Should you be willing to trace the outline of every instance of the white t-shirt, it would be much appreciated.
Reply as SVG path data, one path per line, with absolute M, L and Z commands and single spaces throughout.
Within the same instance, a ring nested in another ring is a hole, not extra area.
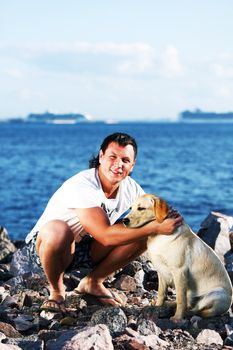
M 52 220 L 62 220 L 67 223 L 74 234 L 75 240 L 78 243 L 87 233 L 79 222 L 79 219 L 74 209 L 79 208 L 84 208 L 101 207 L 106 212 L 111 224 L 115 223 L 132 204 L 135 199 L 144 193 L 143 189 L 129 176 L 124 179 L 120 184 L 116 198 L 112 199 L 107 199 L 102 189 L 97 170 L 93 168 L 81 172 L 75 175 L 63 183 L 63 184 L 54 194 L 49 201 L 41 217 L 26 238 L 26 243 L 28 243 L 36 232 L 40 231 L 40 228 L 48 222 Z

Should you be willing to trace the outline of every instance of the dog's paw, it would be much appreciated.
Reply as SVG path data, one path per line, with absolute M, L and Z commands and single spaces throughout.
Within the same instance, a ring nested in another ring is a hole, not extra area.
M 172 320 L 174 322 L 180 322 L 184 320 L 184 316 L 179 314 L 179 315 L 176 314 L 169 319 Z
M 170 318 L 170 321 L 172 321 L 172 323 L 176 325 L 176 327 L 183 329 L 186 329 L 187 326 L 188 328 L 189 322 L 187 319 L 182 318 L 180 319 L 174 318 L 174 316 Z

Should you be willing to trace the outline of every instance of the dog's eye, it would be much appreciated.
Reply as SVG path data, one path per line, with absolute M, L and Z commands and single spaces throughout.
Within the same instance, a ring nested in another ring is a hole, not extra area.
M 145 210 L 145 208 L 143 207 L 138 207 L 138 210 L 141 211 Z

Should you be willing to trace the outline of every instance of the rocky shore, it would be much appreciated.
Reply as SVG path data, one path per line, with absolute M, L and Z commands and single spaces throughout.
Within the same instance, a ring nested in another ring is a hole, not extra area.
M 65 282 L 67 287 L 66 314 L 41 311 L 40 307 L 43 301 L 48 298 L 48 290 L 45 277 L 30 262 L 24 251 L 24 243 L 20 241 L 14 242 L 10 240 L 6 230 L 1 227 L 0 234 L 0 350 L 33 350 L 77 350 L 109 350 L 113 349 L 120 350 L 187 349 L 197 350 L 228 349 L 233 349 L 233 314 L 231 310 L 223 316 L 206 319 L 194 316 L 178 322 L 170 320 L 174 312 L 175 291 L 170 289 L 167 305 L 160 307 L 155 306 L 157 286 L 157 275 L 148 259 L 146 254 L 119 271 L 106 282 L 107 286 L 118 293 L 125 301 L 125 305 L 121 307 L 114 307 L 104 306 L 91 296 L 75 294 L 74 290 L 81 278 L 87 274 L 89 270 L 84 267 L 65 275 Z M 222 260 L 231 278 L 233 277 L 233 257 L 231 228 L 233 223 L 233 218 L 216 213 L 211 213 L 202 224 L 198 234 L 215 250 Z

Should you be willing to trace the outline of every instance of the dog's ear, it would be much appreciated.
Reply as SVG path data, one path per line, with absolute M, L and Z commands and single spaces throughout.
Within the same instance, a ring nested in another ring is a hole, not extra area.
M 162 223 L 168 215 L 169 209 L 169 208 L 167 204 L 163 199 L 158 197 L 154 197 L 154 207 L 156 219 L 159 223 Z

